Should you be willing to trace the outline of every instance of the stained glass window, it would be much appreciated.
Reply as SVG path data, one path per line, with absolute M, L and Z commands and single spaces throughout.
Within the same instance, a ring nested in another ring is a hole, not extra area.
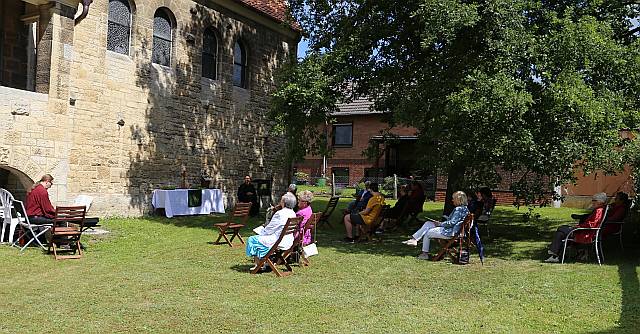
M 217 79 L 217 40 L 215 32 L 211 27 L 204 31 L 203 40 L 202 63 L 202 76 L 208 78 L 213 79 Z
M 246 88 L 246 65 L 247 67 L 245 48 L 238 42 L 236 42 L 234 48 L 234 57 L 233 80 L 233 85 L 239 87 Z
M 107 49 L 111 51 L 127 55 L 129 54 L 131 27 L 131 10 L 127 0 L 109 0 L 108 21 Z
M 155 63 L 166 66 L 170 66 L 171 60 L 172 38 L 172 24 L 167 11 L 163 9 L 158 9 L 155 14 L 154 19 L 153 39 L 152 62 Z

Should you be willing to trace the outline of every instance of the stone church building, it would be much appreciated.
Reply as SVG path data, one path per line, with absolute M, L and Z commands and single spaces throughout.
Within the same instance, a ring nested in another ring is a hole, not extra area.
M 300 34 L 295 25 L 286 19 L 285 0 L 0 0 L 0 187 L 8 189 L 19 199 L 24 199 L 26 192 L 43 174 L 50 173 L 55 178 L 50 193 L 53 205 L 68 204 L 80 193 L 93 196 L 92 215 L 136 216 L 149 212 L 152 189 L 163 186 L 200 186 L 202 181 L 222 190 L 231 202 L 245 173 L 257 178 L 273 178 L 275 190 L 285 188 L 285 168 L 280 161 L 284 140 L 270 133 L 272 124 L 267 118 L 270 94 L 274 89 L 274 75 L 278 68 L 295 57 Z

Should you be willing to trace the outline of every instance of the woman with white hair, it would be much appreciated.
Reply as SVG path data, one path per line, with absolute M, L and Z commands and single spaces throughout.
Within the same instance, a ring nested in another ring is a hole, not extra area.
M 296 213 L 292 210 L 296 204 L 296 196 L 288 192 L 283 195 L 279 203 L 282 209 L 277 211 L 266 226 L 261 231 L 259 235 L 255 235 L 248 238 L 246 246 L 246 255 L 254 257 L 254 261 L 257 265 L 259 259 L 265 256 L 278 239 L 286 223 L 289 218 L 296 218 Z M 280 245 L 285 248 L 291 247 L 293 240 L 293 235 L 287 235 L 282 240 Z M 255 269 L 255 265 L 252 269 L 251 270 Z
M 421 228 L 413 234 L 411 239 L 403 242 L 405 244 L 413 246 L 417 246 L 418 240 L 423 239 L 422 253 L 418 255 L 418 259 L 429 260 L 430 239 L 450 239 L 460 231 L 463 221 L 469 213 L 467 206 L 468 204 L 468 199 L 466 194 L 462 191 L 456 191 L 452 196 L 452 200 L 455 207 L 452 213 L 448 216 L 446 221 L 442 222 L 432 220 L 425 222 Z
M 568 234 L 576 228 L 595 228 L 599 227 L 603 220 L 607 198 L 607 194 L 603 192 L 593 195 L 591 205 L 594 209 L 592 213 L 575 226 L 564 225 L 559 227 L 555 233 L 553 240 L 549 248 L 548 253 L 551 256 L 544 261 L 548 263 L 556 263 L 560 262 L 559 255 L 562 249 L 563 243 Z M 581 243 L 589 243 L 595 236 L 595 231 L 577 231 L 574 234 L 576 242 Z

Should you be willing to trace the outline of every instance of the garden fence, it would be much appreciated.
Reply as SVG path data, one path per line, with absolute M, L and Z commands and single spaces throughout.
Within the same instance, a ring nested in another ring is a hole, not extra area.
M 301 185 L 305 185 L 317 187 L 316 192 L 327 194 L 333 196 L 350 197 L 358 191 L 364 188 L 364 182 L 368 181 L 378 183 L 380 191 L 388 198 L 392 198 L 397 199 L 401 187 L 409 187 L 410 183 L 414 180 L 418 181 L 422 186 L 428 199 L 434 200 L 436 189 L 436 176 L 431 176 L 415 179 L 405 178 L 396 176 L 380 177 L 365 177 L 352 184 L 349 183 L 349 176 L 332 174 L 327 177 L 319 175 L 306 175 L 294 178 L 294 183 Z

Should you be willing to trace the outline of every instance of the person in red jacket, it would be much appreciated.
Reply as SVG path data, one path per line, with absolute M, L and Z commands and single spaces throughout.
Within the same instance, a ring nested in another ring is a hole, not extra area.
M 576 228 L 595 228 L 599 227 L 603 220 L 607 200 L 607 196 L 604 192 L 593 195 L 592 202 L 593 212 L 590 214 L 576 226 L 572 226 L 564 225 L 559 227 L 555 233 L 548 252 L 550 256 L 545 262 L 550 263 L 556 263 L 560 262 L 559 255 L 562 249 L 564 239 L 566 238 L 568 234 Z M 595 231 L 590 231 L 578 231 L 574 233 L 575 241 L 579 243 L 588 243 L 592 241 L 595 236 Z
M 46 174 L 41 178 L 40 182 L 35 184 L 32 189 L 27 195 L 26 200 L 26 213 L 31 223 L 39 225 L 44 224 L 51 224 L 55 215 L 55 210 L 50 201 L 48 194 L 48 189 L 52 186 L 53 178 L 50 174 Z
M 620 223 L 624 221 L 630 208 L 630 202 L 628 194 L 622 192 L 618 192 L 613 203 L 609 205 L 609 208 L 606 219 L 606 222 L 617 222 L 614 224 L 605 224 L 602 232 L 604 236 L 608 235 L 618 233 L 622 227 Z

